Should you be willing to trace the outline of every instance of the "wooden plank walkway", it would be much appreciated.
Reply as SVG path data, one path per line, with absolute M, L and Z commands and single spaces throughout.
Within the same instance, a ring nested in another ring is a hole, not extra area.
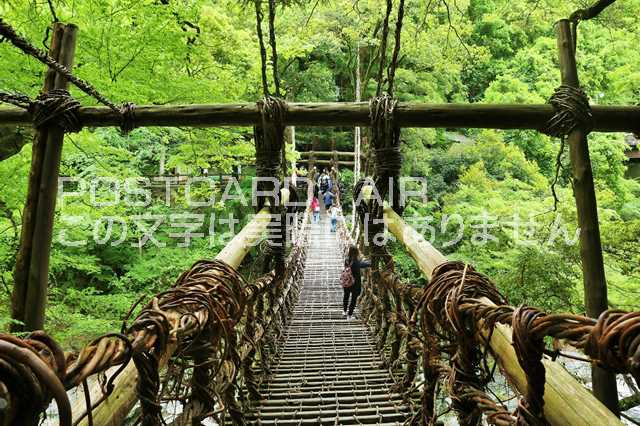
M 263 397 L 253 413 L 246 413 L 249 424 L 268 425 L 341 425 L 362 424 L 401 425 L 409 416 L 409 410 L 401 399 L 401 395 L 388 392 L 393 382 L 388 370 L 380 368 L 381 360 L 369 338 L 366 326 L 357 319 L 347 320 L 342 313 L 342 290 L 339 284 L 339 277 L 343 263 L 343 257 L 335 233 L 331 233 L 328 220 L 324 213 L 321 223 L 312 225 L 303 286 L 289 326 L 280 343 L 280 359 L 273 364 L 271 380 L 260 389 Z

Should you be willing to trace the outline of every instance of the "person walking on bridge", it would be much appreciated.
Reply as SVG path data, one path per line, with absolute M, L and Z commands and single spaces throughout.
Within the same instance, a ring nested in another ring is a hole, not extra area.
M 343 303 L 343 316 L 346 316 L 348 320 L 352 320 L 354 310 L 356 306 L 357 300 L 361 292 L 361 269 L 370 267 L 370 262 L 359 259 L 359 249 L 354 245 L 350 245 L 347 256 L 345 260 L 345 268 L 350 267 L 353 278 L 353 283 L 351 286 L 343 288 L 344 292 Z
M 331 206 L 332 206 L 335 195 L 330 191 L 328 191 L 324 193 L 323 198 L 324 203 L 327 214 L 329 215 Z
M 328 173 L 326 168 L 324 168 L 322 173 L 318 178 L 317 183 L 320 189 L 320 194 L 325 194 L 326 192 L 331 190 L 333 185 L 332 182 L 331 178 Z
M 336 232 L 337 226 L 337 222 L 340 216 L 341 211 L 338 206 L 334 205 L 330 208 L 331 229 L 331 232 Z
M 320 205 L 318 198 L 315 196 L 313 196 L 310 207 L 313 213 L 313 223 L 319 223 Z

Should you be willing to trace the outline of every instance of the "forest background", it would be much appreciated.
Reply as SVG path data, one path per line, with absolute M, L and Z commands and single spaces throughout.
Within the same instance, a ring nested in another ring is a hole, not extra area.
M 88 129 L 66 136 L 61 171 L 72 189 L 74 180 L 97 181 L 95 200 L 89 192 L 57 202 L 46 327 L 67 348 L 76 348 L 98 334 L 118 329 L 124 315 L 138 298 L 164 290 L 197 259 L 214 257 L 226 240 L 208 236 L 229 231 L 222 219 L 232 213 L 242 227 L 252 209 L 236 200 L 188 207 L 187 198 L 219 198 L 224 189 L 220 175 L 237 175 L 245 195 L 249 193 L 255 153 L 251 128 L 144 128 L 122 137 L 116 129 Z M 404 216 L 424 219 L 415 225 L 450 258 L 467 260 L 493 278 L 514 305 L 523 303 L 557 311 L 583 312 L 579 248 L 571 242 L 577 226 L 566 151 L 559 156 L 560 142 L 533 131 L 406 129 L 402 130 L 403 175 L 426 178 L 429 202 L 411 201 Z M 52 19 L 75 23 L 80 29 L 74 71 L 116 103 L 167 104 L 254 102 L 261 97 L 259 52 L 253 4 L 230 1 L 190 0 L 2 0 L 0 15 L 41 47 L 46 47 Z M 553 22 L 584 6 L 585 2 L 542 0 L 407 0 L 395 94 L 403 102 L 545 103 L 560 82 Z M 280 72 L 285 99 L 299 102 L 354 101 L 357 74 L 361 75 L 363 101 L 375 94 L 384 1 L 333 0 L 329 1 L 278 2 L 277 33 Z M 627 161 L 630 137 L 623 134 L 591 134 L 590 143 L 611 307 L 640 310 L 640 174 L 637 163 Z M 640 0 L 620 0 L 598 19 L 580 24 L 577 57 L 581 82 L 592 104 L 637 104 L 640 100 Z M 0 327 L 9 328 L 12 279 L 31 158 L 31 130 L 0 128 L 0 309 Z M 194 186 L 190 195 L 179 184 L 173 188 L 168 206 L 162 188 L 155 188 L 147 206 L 113 201 L 113 182 L 137 182 L 139 177 L 179 174 L 201 176 L 206 168 L 213 185 Z M 0 41 L 0 88 L 36 96 L 42 84 L 44 67 Z M 309 149 L 314 138 L 326 150 L 334 139 L 338 150 L 353 151 L 353 128 L 296 128 L 297 149 Z M 193 231 L 204 234 L 185 247 L 169 235 L 177 229 L 169 217 L 186 214 L 205 218 Z M 160 244 L 139 245 L 142 234 L 132 219 L 148 213 L 167 218 L 154 234 Z M 424 283 L 413 261 L 396 245 L 391 246 L 402 278 L 417 284 Z M 109 216 L 124 219 L 113 226 L 114 235 L 126 235 L 117 245 L 98 242 L 106 235 Z M 439 227 L 455 214 L 463 218 L 466 226 L 459 239 L 457 226 Z M 478 235 L 484 216 L 493 238 L 480 245 Z M 345 169 L 341 174 L 342 186 L 349 191 L 354 173 Z M 72 88 L 72 94 L 86 106 L 95 101 Z M 256 249 L 245 263 L 244 274 L 255 274 L 249 265 L 260 253 Z M 568 236 L 550 239 L 559 222 Z M 557 179 L 557 210 L 550 185 Z M 290 145 L 288 160 L 299 158 Z M 72 247 L 64 241 L 85 241 Z

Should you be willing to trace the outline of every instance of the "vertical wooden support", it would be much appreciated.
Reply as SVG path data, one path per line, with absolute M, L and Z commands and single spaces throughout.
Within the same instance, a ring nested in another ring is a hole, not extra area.
M 608 308 L 606 283 L 597 212 L 597 204 L 586 134 L 585 129 L 575 128 L 567 137 L 570 153 L 574 192 L 576 202 L 578 223 L 580 228 L 580 249 L 583 274 L 584 296 L 587 316 L 597 317 Z M 573 38 L 568 20 L 560 20 L 557 25 L 557 41 L 562 84 L 573 87 L 579 88 L 579 83 L 576 64 Z M 593 389 L 594 395 L 614 413 L 619 415 L 616 379 L 615 374 L 594 366 L 592 372 Z
M 35 222 L 25 308 L 25 327 L 29 330 L 42 329 L 44 325 L 44 313 L 46 305 L 50 256 L 53 230 L 53 226 L 58 184 L 59 171 L 65 130 L 57 126 L 51 126 L 48 131 L 38 196 L 38 210 L 35 217 Z M 76 42 L 77 26 L 70 24 L 66 24 L 64 30 L 58 62 L 70 70 L 72 68 Z M 69 83 L 63 75 L 55 75 L 54 89 L 68 90 Z
M 290 137 L 293 151 L 296 152 L 296 139 L 295 126 L 289 126 L 290 132 Z M 297 175 L 297 165 L 295 160 L 292 160 L 292 171 L 295 171 Z M 294 186 L 296 184 L 295 180 L 294 182 Z
M 309 159 L 309 171 L 308 176 L 310 176 L 310 183 L 312 184 L 313 191 L 313 195 L 317 195 L 317 191 L 318 189 L 315 184 L 317 177 L 321 172 L 318 168 L 316 171 L 316 154 L 315 154 L 318 149 L 318 142 L 319 142 L 317 137 L 313 137 L 312 142 L 311 153 Z
M 312 154 L 310 155 L 309 162 L 309 170 L 312 170 L 313 167 L 315 167 L 316 154 L 315 154 L 318 148 L 318 140 L 315 136 L 312 140 L 312 149 L 311 147 Z M 318 171 L 318 175 L 319 173 L 321 171 Z
M 338 158 L 336 148 L 336 143 L 335 139 L 332 138 L 330 142 L 331 146 L 331 167 L 335 169 L 337 173 L 338 167 Z
M 36 237 L 38 232 L 42 232 L 43 224 L 38 225 L 40 220 L 46 215 L 44 204 L 48 197 L 42 198 L 42 193 L 52 190 L 57 191 L 58 180 L 57 176 L 58 165 L 52 164 L 50 156 L 56 156 L 56 145 L 61 149 L 62 143 L 62 133 L 52 128 L 38 130 L 33 143 L 26 203 L 22 217 L 22 226 L 20 238 L 20 246 L 16 259 L 16 265 L 14 271 L 14 286 L 12 298 L 12 318 L 20 322 L 12 323 L 11 330 L 15 332 L 42 328 L 42 319 L 45 313 L 35 314 L 39 310 L 44 311 L 44 304 L 33 305 L 33 297 L 37 296 L 35 290 L 29 290 L 31 278 L 31 267 L 33 263 L 33 251 L 41 255 L 40 248 L 35 244 L 42 244 L 43 240 L 42 236 Z M 69 65 L 74 52 L 76 27 L 56 22 L 53 26 L 49 55 L 62 64 Z M 47 92 L 56 88 L 66 88 L 67 82 L 57 78 L 57 73 L 52 69 L 48 69 L 42 91 Z M 48 237 L 46 266 L 48 271 L 48 255 L 52 237 Z M 46 297 L 46 277 L 43 291 Z M 53 178 L 55 173 L 55 181 L 46 180 Z M 55 191 L 53 199 L 55 209 Z M 53 218 L 53 210 L 49 214 Z M 60 155 L 57 156 L 59 164 Z
M 354 186 L 360 178 L 361 160 L 361 128 L 357 125 L 354 130 L 354 158 L 353 181 Z M 360 102 L 361 98 L 361 48 L 359 40 L 356 49 L 356 64 L 355 97 L 355 102 Z M 352 230 L 353 235 L 357 237 L 359 229 L 359 221 L 357 220 L 356 213 L 355 202 L 352 206 L 351 218 Z
M 361 136 L 361 149 L 364 153 L 365 162 L 364 163 L 364 167 L 361 166 L 363 176 L 370 176 L 372 171 L 373 165 L 373 151 L 374 150 L 370 149 L 368 136 Z

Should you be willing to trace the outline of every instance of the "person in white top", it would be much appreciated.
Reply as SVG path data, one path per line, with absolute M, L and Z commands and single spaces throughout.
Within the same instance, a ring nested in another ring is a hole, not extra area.
M 340 212 L 340 208 L 334 205 L 330 208 L 331 228 L 331 232 L 336 232 L 337 222 Z

